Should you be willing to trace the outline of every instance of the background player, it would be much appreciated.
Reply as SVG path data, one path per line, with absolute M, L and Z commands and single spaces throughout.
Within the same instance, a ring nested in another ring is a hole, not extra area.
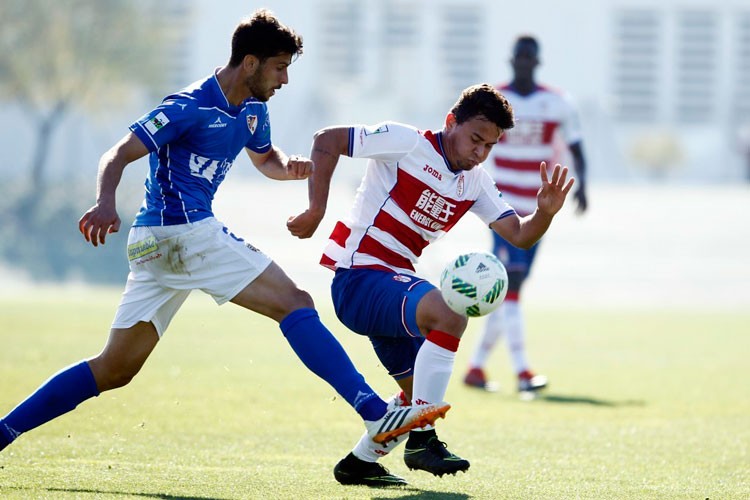
M 550 164 L 560 157 L 555 150 L 556 141 L 562 140 L 567 145 L 576 175 L 577 188 L 574 193 L 578 213 L 582 213 L 587 209 L 585 166 L 579 122 L 576 111 L 567 96 L 535 82 L 534 73 L 539 63 L 539 43 L 532 36 L 520 36 L 514 44 L 511 62 L 513 77 L 511 83 L 498 87 L 514 107 L 515 127 L 507 132 L 493 148 L 487 167 L 507 201 L 522 216 L 532 213 L 536 207 L 536 194 L 540 186 L 538 172 L 541 161 Z M 519 392 L 538 391 L 547 385 L 547 377 L 533 374 L 527 359 L 525 344 L 525 326 L 520 304 L 520 291 L 525 280 L 528 276 L 540 243 L 528 249 L 517 248 L 497 233 L 493 232 L 494 252 L 507 268 L 509 279 L 509 289 L 503 305 L 487 318 L 484 330 L 475 349 L 464 382 L 470 386 L 492 391 L 497 389 L 497 383 L 488 382 L 484 369 L 488 358 L 501 335 L 505 336 L 513 367 L 517 376 Z
M 129 233 L 128 250 L 131 271 L 106 344 L 101 354 L 59 371 L 0 421 L 0 450 L 21 434 L 74 409 L 78 404 L 103 392 L 124 386 L 137 374 L 192 289 L 200 289 L 211 295 L 219 305 L 229 301 L 275 320 L 293 349 L 307 367 L 330 384 L 363 417 L 370 436 L 384 440 L 432 421 L 447 410 L 447 405 L 429 407 L 427 413 L 401 408 L 388 408 L 357 371 L 337 341 L 320 321 L 309 294 L 297 288 L 277 264 L 251 245 L 233 234 L 212 215 L 212 199 L 239 152 L 245 149 L 256 168 L 270 178 L 280 180 L 308 178 L 313 168 L 308 158 L 288 157 L 273 144 L 266 103 L 288 80 L 288 66 L 302 51 L 302 39 L 267 11 L 261 9 L 234 29 L 230 63 L 180 92 L 166 97 L 160 105 L 131 125 L 129 133 L 100 159 L 96 204 L 78 221 L 81 234 L 95 246 L 105 243 L 106 235 L 118 231 L 121 222 L 116 210 L 115 193 L 125 166 L 150 153 L 150 167 L 144 202 Z
M 466 88 L 446 117 L 443 128 L 436 133 L 389 121 L 372 127 L 359 125 L 327 128 L 315 134 L 311 156 L 316 168 L 310 179 L 310 208 L 287 223 L 291 234 L 302 238 L 311 237 L 325 214 L 331 178 L 340 156 L 370 159 L 350 215 L 336 224 L 320 263 L 336 272 L 332 284 L 332 298 L 337 316 L 350 330 L 369 337 L 381 362 L 415 406 L 443 400 L 460 340 L 468 319 L 452 311 L 443 300 L 439 289 L 415 275 L 415 264 L 425 247 L 449 231 L 469 210 L 512 244 L 528 248 L 542 236 L 563 204 L 574 180 L 566 183 L 567 169 L 556 166 L 549 180 L 546 168 L 539 168 L 542 186 L 537 196 L 538 208 L 530 215 L 520 218 L 499 192 L 492 178 L 479 166 L 505 131 L 513 126 L 512 107 L 494 87 L 486 84 Z M 406 466 L 440 475 L 469 469 L 469 462 L 449 452 L 432 428 L 410 432 L 404 456 Z M 389 449 L 375 448 L 370 440 L 365 437 L 333 470 L 338 481 L 349 484 L 386 484 L 400 481 L 375 461 Z

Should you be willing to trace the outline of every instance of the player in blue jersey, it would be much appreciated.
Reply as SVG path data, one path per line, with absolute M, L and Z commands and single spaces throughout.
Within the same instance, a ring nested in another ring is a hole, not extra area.
M 102 156 L 99 166 L 96 204 L 81 217 L 78 227 L 86 240 L 96 246 L 105 243 L 107 234 L 119 231 L 121 222 L 116 209 L 115 194 L 125 166 L 148 154 L 150 162 L 145 198 L 128 237 L 129 276 L 104 349 L 98 355 L 71 365 L 54 375 L 0 421 L 0 451 L 22 434 L 73 409 L 83 401 L 126 384 L 137 374 L 191 291 L 198 288 L 211 295 L 218 304 L 231 302 L 275 320 L 295 353 L 310 370 L 325 380 L 360 414 L 373 441 L 384 442 L 443 417 L 449 406 L 440 402 L 422 412 L 387 404 L 369 386 L 332 335 L 320 321 L 309 294 L 299 289 L 276 263 L 253 246 L 233 234 L 212 215 L 212 198 L 238 154 L 245 148 L 255 167 L 268 177 L 279 180 L 305 179 L 311 175 L 312 163 L 308 158 L 289 157 L 273 145 L 266 101 L 288 81 L 288 66 L 302 51 L 302 39 L 266 10 L 259 10 L 235 28 L 229 63 L 180 92 L 167 96 L 159 106 L 132 124 L 129 133 Z

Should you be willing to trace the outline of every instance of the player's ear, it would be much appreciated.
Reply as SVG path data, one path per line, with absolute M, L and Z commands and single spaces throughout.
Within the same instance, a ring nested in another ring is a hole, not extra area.
M 247 54 L 243 59 L 242 64 L 245 71 L 253 75 L 260 65 L 260 61 L 258 57 L 251 54 Z
M 453 113 L 449 113 L 446 115 L 445 122 L 445 129 L 448 130 L 452 129 L 457 123 L 456 117 Z

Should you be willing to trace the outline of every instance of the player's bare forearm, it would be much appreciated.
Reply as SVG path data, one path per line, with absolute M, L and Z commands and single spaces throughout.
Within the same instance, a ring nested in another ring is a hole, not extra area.
M 497 233 L 513 245 L 519 248 L 527 249 L 534 245 L 544 234 L 549 227 L 554 217 L 562 207 L 567 195 L 575 182 L 572 178 L 567 180 L 568 169 L 557 164 L 553 170 L 552 177 L 548 178 L 546 165 L 543 161 L 540 165 L 541 187 L 537 196 L 537 207 L 534 213 L 525 217 L 507 217 L 494 222 L 489 226 Z
M 324 129 L 315 133 L 310 155 L 314 165 L 314 172 L 309 181 L 309 202 L 311 211 L 325 213 L 332 177 L 341 155 L 346 153 L 348 144 L 348 128 L 337 127 Z
M 287 227 L 291 234 L 299 238 L 308 238 L 313 235 L 325 215 L 330 189 L 330 183 L 340 155 L 345 153 L 348 139 L 348 129 L 330 128 L 316 132 L 311 150 L 311 159 L 314 166 L 312 175 L 308 178 L 308 186 L 309 208 L 304 212 L 294 217 L 290 217 L 287 223 Z
M 490 226 L 493 230 L 511 244 L 516 247 L 524 249 L 529 249 L 542 237 L 549 227 L 554 216 L 541 212 L 537 209 L 534 213 L 525 217 L 515 216 L 507 217 L 494 222 Z
M 121 180 L 124 169 L 127 165 L 146 154 L 147 150 L 143 144 L 135 135 L 131 133 L 106 152 L 100 159 L 97 182 L 96 204 L 83 214 L 79 221 L 79 230 L 87 241 L 94 246 L 105 243 L 106 235 L 119 231 L 121 221 L 116 210 L 116 191 Z
M 287 156 L 283 151 L 273 146 L 267 153 L 260 154 L 247 150 L 249 156 L 255 167 L 266 177 L 276 180 L 299 180 L 308 178 L 312 172 L 312 162 L 307 158 L 300 155 L 295 155 Z

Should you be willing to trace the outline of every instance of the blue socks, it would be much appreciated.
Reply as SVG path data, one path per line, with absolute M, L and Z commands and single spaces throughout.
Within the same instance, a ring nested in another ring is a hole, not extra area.
M 344 350 L 332 334 L 321 322 L 316 310 L 309 308 L 302 308 L 289 313 L 280 323 L 280 328 L 294 351 L 307 368 L 331 385 L 365 420 L 377 420 L 385 414 L 387 405 L 371 388 L 357 370 Z
M 307 368 L 327 382 L 366 420 L 378 420 L 386 413 L 387 405 L 372 389 L 357 370 L 344 350 L 328 329 L 321 322 L 316 310 L 308 308 L 294 310 L 281 321 L 280 328 L 294 351 Z M 83 361 L 66 368 L 51 377 L 25 400 L 0 420 L 0 450 L 15 440 L 18 436 L 76 408 L 80 403 L 99 394 L 93 374 L 87 362 Z
M 83 361 L 75 365 L 72 365 L 60 371 L 49 379 L 25 400 L 0 420 L 0 450 L 6 446 L 20 435 L 74 409 L 80 403 L 99 394 L 93 374 L 87 362 Z

